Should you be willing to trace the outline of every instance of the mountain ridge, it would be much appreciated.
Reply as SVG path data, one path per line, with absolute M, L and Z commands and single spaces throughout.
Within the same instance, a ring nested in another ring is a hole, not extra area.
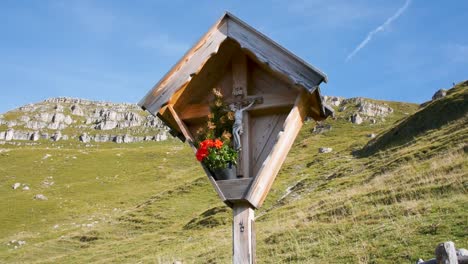
M 413 104 L 366 99 L 344 99 L 324 98 L 335 110 L 335 116 L 322 122 L 306 121 L 273 185 L 263 207 L 256 212 L 257 255 L 258 263 L 329 263 L 331 255 L 336 263 L 415 263 L 419 258 L 431 259 L 436 243 L 452 240 L 459 247 L 468 247 L 466 224 L 468 217 L 468 163 L 467 154 L 468 116 L 466 112 L 449 121 L 415 135 L 408 141 L 381 148 L 369 155 L 360 155 L 370 143 L 385 146 L 385 135 L 401 130 L 403 124 L 416 129 L 431 121 L 431 114 L 447 120 L 452 117 L 445 107 L 436 107 L 447 103 L 467 106 L 468 84 L 461 83 L 441 97 L 424 106 Z M 35 146 L 2 145 L 0 149 L 0 209 L 5 213 L 0 215 L 0 260 L 9 263 L 107 263 L 111 262 L 130 263 L 228 263 L 231 259 L 231 211 L 219 200 L 189 147 L 177 140 L 138 142 L 131 144 L 93 143 L 86 147 L 84 143 L 68 144 L 46 140 Z M 43 195 L 47 200 L 34 199 Z

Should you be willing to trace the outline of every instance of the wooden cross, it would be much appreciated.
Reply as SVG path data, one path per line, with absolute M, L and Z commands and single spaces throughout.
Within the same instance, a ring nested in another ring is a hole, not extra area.
M 250 154 L 249 145 L 248 145 L 250 137 L 249 132 L 250 132 L 249 115 L 248 110 L 255 104 L 261 104 L 263 99 L 261 96 L 251 97 L 245 97 L 243 91 L 242 87 L 233 87 L 233 97 L 237 99 L 228 101 L 230 101 L 231 110 L 234 111 L 235 122 L 233 126 L 232 135 L 232 140 L 236 149 L 239 153 L 237 164 L 237 178 L 246 178 L 250 177 L 250 170 L 248 166 L 249 162 Z

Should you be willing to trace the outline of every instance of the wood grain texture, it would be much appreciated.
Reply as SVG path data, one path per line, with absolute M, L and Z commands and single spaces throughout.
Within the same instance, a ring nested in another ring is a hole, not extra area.
M 258 208 L 262 205 L 273 183 L 275 178 L 283 163 L 294 141 L 302 126 L 308 110 L 307 92 L 303 91 L 298 97 L 293 108 L 286 118 L 283 126 L 283 130 L 279 133 L 277 141 L 268 157 L 265 160 L 247 194 L 246 199 L 254 206 Z
M 255 246 L 255 238 L 253 225 L 254 221 L 254 209 L 247 203 L 234 203 L 233 208 L 233 228 L 232 226 L 233 234 L 233 264 L 250 264 L 255 263 L 255 258 L 254 260 L 255 252 L 254 254 Z
M 237 174 L 241 177 L 247 178 L 251 176 L 250 161 L 250 116 L 248 111 L 244 111 L 243 116 L 243 133 L 241 136 L 241 145 L 243 146 L 240 152 L 238 163 L 238 170 Z M 248 96 L 248 77 L 247 58 L 243 52 L 239 52 L 233 56 L 232 62 L 232 66 L 233 90 L 236 89 L 242 91 L 241 99 Z
M 194 145 L 194 139 L 190 131 L 187 127 L 185 123 L 179 117 L 177 113 L 173 108 L 173 105 L 171 104 L 170 103 L 167 107 L 170 112 L 171 113 L 174 120 L 177 124 L 180 130 L 184 136 L 186 140 L 188 140 L 193 150 L 194 149 L 196 152 L 196 149 Z
M 252 181 L 252 178 L 239 178 L 241 179 L 225 180 L 219 180 L 218 179 L 217 184 L 219 188 L 223 194 L 226 200 L 234 201 L 235 200 L 243 200 Z
M 195 46 L 190 49 L 178 63 L 166 74 L 164 78 L 160 80 L 139 104 L 150 112 L 154 114 L 165 104 L 166 104 L 176 91 L 191 80 L 203 67 L 208 60 L 217 53 L 218 49 L 227 37 L 226 35 L 227 27 L 227 18 L 223 17 L 207 32 Z
M 250 50 L 259 60 L 268 65 L 269 68 L 281 73 L 291 79 L 293 83 L 303 86 L 309 91 L 313 90 L 315 86 L 326 80 L 326 75 L 322 73 L 317 69 L 302 60 L 273 41 L 238 19 L 231 19 L 227 21 L 228 23 L 228 29 L 227 33 L 228 37 L 235 39 L 241 46 L 243 48 Z

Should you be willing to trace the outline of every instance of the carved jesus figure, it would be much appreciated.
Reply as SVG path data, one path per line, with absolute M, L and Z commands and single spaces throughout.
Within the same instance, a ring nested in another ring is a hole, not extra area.
M 243 112 L 249 108 L 252 107 L 255 102 L 255 100 L 253 100 L 249 105 L 243 108 L 242 109 L 242 105 L 237 106 L 236 104 L 230 104 L 230 108 L 234 113 L 234 121 L 233 128 L 232 132 L 233 136 L 234 149 L 238 151 L 242 148 L 240 136 L 243 134 Z

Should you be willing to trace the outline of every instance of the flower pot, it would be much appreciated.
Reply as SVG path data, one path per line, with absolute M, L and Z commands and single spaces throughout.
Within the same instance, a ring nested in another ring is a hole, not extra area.
M 219 169 L 212 170 L 212 174 L 214 175 L 216 180 L 230 180 L 235 179 L 237 178 L 236 167 L 235 165 L 229 164 L 227 168 Z

